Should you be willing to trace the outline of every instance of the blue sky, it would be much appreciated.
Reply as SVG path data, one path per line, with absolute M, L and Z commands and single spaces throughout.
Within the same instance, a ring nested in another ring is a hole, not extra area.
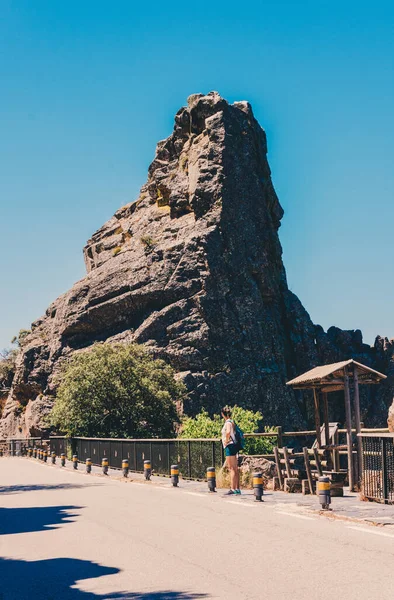
M 251 102 L 256 116 L 267 132 L 273 180 L 285 213 L 280 233 L 290 288 L 298 295 L 314 321 L 326 327 L 361 328 L 367 342 L 372 343 L 376 334 L 394 337 L 393 301 L 394 139 L 394 8 L 391 2 L 318 1 L 176 2 L 43 1 L 0 0 L 0 162 L 1 166 L 0 189 L 0 348 L 6 346 L 15 333 L 43 314 L 48 304 L 84 275 L 82 249 L 87 239 L 122 205 L 135 198 L 146 179 L 147 168 L 154 155 L 156 141 L 170 135 L 174 114 L 191 93 L 217 90 L 230 101 L 246 99 Z

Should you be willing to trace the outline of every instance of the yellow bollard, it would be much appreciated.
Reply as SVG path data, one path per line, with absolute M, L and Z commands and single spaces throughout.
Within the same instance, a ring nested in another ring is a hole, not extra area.
M 109 465 L 108 458 L 103 458 L 102 461 L 102 471 L 104 475 L 107 475 L 108 473 L 108 469 Z
M 260 473 L 254 473 L 252 479 L 255 498 L 256 501 L 262 501 L 263 489 L 263 481 L 262 474 Z
M 123 459 L 122 462 L 122 466 L 123 476 L 127 478 L 128 477 L 129 467 L 129 463 L 128 459 Z
M 145 460 L 144 463 L 144 475 L 146 480 L 150 480 L 151 474 L 151 461 L 149 460 Z
M 331 487 L 330 480 L 328 476 L 323 476 L 318 478 L 317 487 L 317 492 L 319 500 L 323 510 L 329 510 L 329 506 L 331 502 Z
M 179 478 L 179 469 L 178 465 L 172 465 L 171 468 L 171 479 L 173 487 L 177 487 L 178 486 Z
M 216 492 L 216 472 L 214 467 L 209 467 L 207 470 L 207 480 L 209 492 Z

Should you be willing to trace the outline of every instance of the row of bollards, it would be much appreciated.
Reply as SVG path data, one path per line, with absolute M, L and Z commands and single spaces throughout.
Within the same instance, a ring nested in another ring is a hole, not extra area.
M 262 501 L 263 489 L 263 481 L 261 473 L 253 473 L 253 488 L 256 501 Z M 209 492 L 216 492 L 216 470 L 214 466 L 207 469 L 207 480 Z M 28 448 L 28 456 L 37 457 L 45 462 L 47 461 L 48 454 L 46 450 L 34 448 Z M 170 474 L 173 487 L 177 487 L 179 482 L 179 465 L 171 465 Z M 151 480 L 152 469 L 150 460 L 144 460 L 144 476 L 147 481 Z M 129 463 L 128 459 L 122 459 L 122 471 L 124 477 L 128 477 L 129 469 Z M 108 458 L 102 458 L 102 471 L 103 475 L 108 475 L 109 463 Z M 86 458 L 86 473 L 90 474 L 92 469 L 92 462 L 91 458 Z M 78 457 L 75 453 L 72 458 L 73 469 L 78 471 Z M 61 453 L 60 458 L 61 466 L 64 467 L 66 462 L 66 457 L 65 453 Z M 56 464 L 56 454 L 53 450 L 51 454 L 51 460 L 52 464 Z
M 317 486 L 318 498 L 322 509 L 328 510 L 331 503 L 331 488 L 329 476 L 318 477 Z M 261 472 L 253 473 L 252 482 L 255 501 L 262 502 L 262 498 L 264 494 L 263 477 Z M 206 475 L 207 483 L 209 492 L 216 492 L 216 471 L 215 467 L 208 467 Z M 47 450 L 36 448 L 28 448 L 27 455 L 33 457 L 47 463 L 48 454 Z M 170 472 L 172 487 L 178 487 L 179 481 L 179 465 L 171 465 Z M 144 476 L 147 481 L 150 481 L 152 472 L 151 460 L 144 460 Z M 123 476 L 127 479 L 129 472 L 129 463 L 128 459 L 122 459 L 122 468 Z M 109 462 L 108 458 L 104 457 L 101 464 L 103 475 L 108 475 L 109 466 Z M 92 458 L 86 458 L 86 473 L 90 474 L 92 469 Z M 78 457 L 75 453 L 72 458 L 73 469 L 78 470 Z M 61 452 L 60 459 L 61 466 L 64 467 L 66 462 L 66 454 Z M 56 464 L 56 452 L 50 453 L 52 464 Z

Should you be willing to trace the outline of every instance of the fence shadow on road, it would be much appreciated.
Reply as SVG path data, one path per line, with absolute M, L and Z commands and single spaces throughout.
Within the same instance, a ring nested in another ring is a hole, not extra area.
M 0 508 L 0 535 L 16 534 L 30 532 L 45 531 L 55 529 L 61 524 L 73 521 L 77 514 L 73 512 L 82 508 L 78 506 L 45 506 L 43 507 Z M 0 600 L 2 599 L 0 594 Z
M 52 491 L 73 489 L 77 489 L 86 487 L 99 486 L 104 484 L 99 483 L 79 484 L 73 484 L 64 483 L 60 484 L 40 484 L 20 485 L 0 486 L 0 493 L 5 495 L 33 491 Z
M 116 592 L 103 595 L 84 591 L 74 588 L 76 582 L 116 574 L 121 569 L 99 565 L 91 561 L 67 558 L 61 558 L 33 561 L 28 561 L 0 558 L 0 600 L 35 600 L 136 600 L 193 600 L 199 598 L 208 598 L 206 594 L 193 593 L 178 591 L 144 592 Z

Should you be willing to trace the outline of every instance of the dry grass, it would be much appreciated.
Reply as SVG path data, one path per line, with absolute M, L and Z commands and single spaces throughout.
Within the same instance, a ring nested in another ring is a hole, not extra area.
M 3 396 L 5 397 L 0 397 L 0 418 L 1 416 L 7 399 L 7 396 Z
M 230 488 L 230 475 L 229 471 L 226 466 L 216 470 L 216 482 L 218 488 Z M 240 489 L 252 489 L 252 473 L 249 471 L 244 471 L 241 469 L 239 470 L 240 480 Z

